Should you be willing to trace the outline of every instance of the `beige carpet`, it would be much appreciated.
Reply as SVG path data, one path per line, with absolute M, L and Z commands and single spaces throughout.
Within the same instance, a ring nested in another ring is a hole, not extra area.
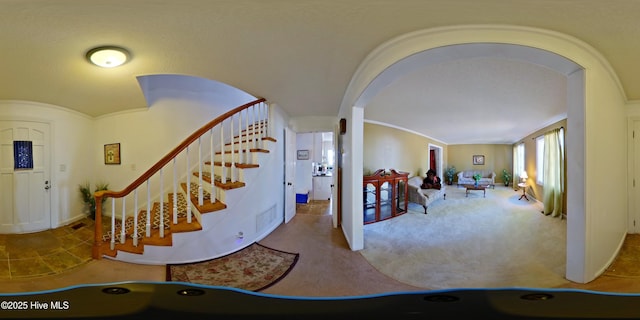
M 503 186 L 487 190 L 485 199 L 481 191 L 472 191 L 466 198 L 464 189 L 447 185 L 447 199 L 434 202 L 429 208 L 429 212 L 426 216 L 421 206 L 412 204 L 408 213 L 392 219 L 364 226 L 365 242 L 361 254 L 378 270 L 396 280 L 408 284 L 429 289 L 525 287 L 532 288 L 547 288 L 569 283 L 565 278 L 566 242 L 566 221 L 541 214 L 542 205 L 534 201 L 518 200 L 522 193 Z

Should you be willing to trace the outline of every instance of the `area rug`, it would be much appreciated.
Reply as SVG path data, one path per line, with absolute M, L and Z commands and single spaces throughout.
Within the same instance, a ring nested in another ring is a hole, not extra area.
M 237 288 L 250 291 L 261 291 L 276 283 L 288 274 L 298 261 L 299 254 L 286 252 L 270 248 L 254 242 L 246 248 L 223 257 L 195 263 L 183 264 L 167 264 L 167 281 L 186 282 L 214 286 L 223 286 Z

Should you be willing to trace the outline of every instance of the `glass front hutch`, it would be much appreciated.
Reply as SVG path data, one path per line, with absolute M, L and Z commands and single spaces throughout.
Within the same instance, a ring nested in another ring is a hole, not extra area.
M 407 211 L 408 203 L 408 187 L 407 183 L 408 177 L 408 173 L 404 172 L 399 172 L 393 169 L 386 170 L 380 169 L 371 175 L 364 176 L 363 179 L 364 224 L 381 221 L 401 215 Z

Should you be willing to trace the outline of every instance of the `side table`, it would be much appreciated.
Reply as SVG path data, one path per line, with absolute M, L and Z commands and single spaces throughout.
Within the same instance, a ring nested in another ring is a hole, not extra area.
M 518 183 L 518 187 L 520 187 L 523 191 L 523 193 L 518 200 L 522 200 L 520 199 L 525 198 L 528 202 L 529 200 L 526 194 L 526 190 L 527 184 L 525 183 Z

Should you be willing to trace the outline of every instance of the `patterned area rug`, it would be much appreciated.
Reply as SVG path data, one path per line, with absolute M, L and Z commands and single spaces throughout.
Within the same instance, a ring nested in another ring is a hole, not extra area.
M 267 247 L 254 242 L 246 248 L 223 257 L 196 263 L 167 265 L 167 281 L 187 282 L 205 285 L 232 287 L 250 291 L 260 291 L 276 283 L 287 275 L 297 262 L 299 254 L 285 252 Z

